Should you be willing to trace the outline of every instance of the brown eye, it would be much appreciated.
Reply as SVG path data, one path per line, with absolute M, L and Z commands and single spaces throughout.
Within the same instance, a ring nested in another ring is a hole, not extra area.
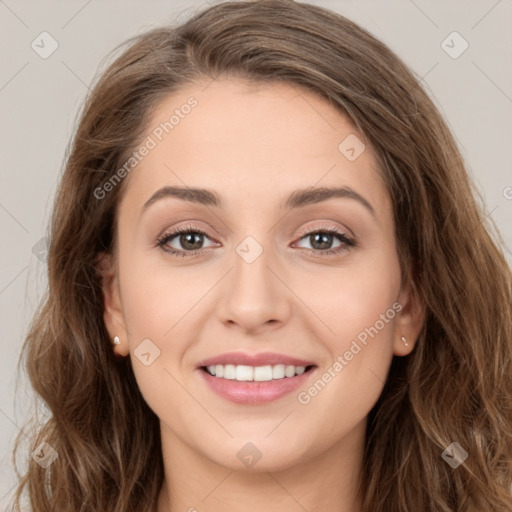
M 312 252 L 316 252 L 320 255 L 327 254 L 337 254 L 356 246 L 356 243 L 354 239 L 343 232 L 332 228 L 323 228 L 304 233 L 301 239 L 309 242 L 311 246 L 311 249 L 305 248 Z M 340 245 L 333 248 L 332 246 L 336 238 L 340 241 Z
M 187 226 L 178 228 L 161 236 L 158 240 L 157 245 L 166 251 L 177 256 L 187 256 L 195 254 L 203 249 L 203 245 L 205 237 L 208 238 L 206 232 L 197 228 L 192 228 Z M 179 246 L 170 246 L 170 241 Z

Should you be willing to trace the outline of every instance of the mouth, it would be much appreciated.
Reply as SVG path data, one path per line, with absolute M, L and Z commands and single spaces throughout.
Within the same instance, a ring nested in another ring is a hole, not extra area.
M 239 405 L 262 405 L 290 395 L 300 387 L 309 386 L 308 382 L 314 378 L 318 366 L 312 364 L 304 366 L 285 365 L 281 364 L 261 366 L 233 365 L 214 365 L 202 366 L 198 368 L 199 373 L 209 390 L 226 400 Z

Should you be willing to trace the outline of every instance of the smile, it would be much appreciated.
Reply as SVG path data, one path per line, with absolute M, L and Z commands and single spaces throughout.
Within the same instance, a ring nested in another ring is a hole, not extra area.
M 261 405 L 278 399 L 296 390 L 307 382 L 315 372 L 316 365 L 303 366 L 283 365 L 270 365 L 255 367 L 244 365 L 232 365 L 228 364 L 202 367 L 198 370 L 211 391 L 225 399 L 238 404 Z

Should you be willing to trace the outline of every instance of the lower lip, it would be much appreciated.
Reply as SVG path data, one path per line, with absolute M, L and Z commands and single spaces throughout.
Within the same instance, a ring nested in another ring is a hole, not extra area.
M 213 391 L 227 400 L 240 404 L 247 404 L 258 405 L 267 403 L 278 399 L 294 391 L 306 382 L 317 367 L 313 367 L 308 371 L 290 378 L 285 378 L 268 381 L 254 382 L 256 381 L 241 381 L 216 377 L 211 375 L 202 369 L 198 369 L 199 372 Z

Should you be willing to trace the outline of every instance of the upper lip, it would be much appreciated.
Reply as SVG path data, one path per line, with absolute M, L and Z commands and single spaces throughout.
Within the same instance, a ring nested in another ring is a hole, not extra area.
M 302 366 L 306 367 L 314 364 L 313 362 L 300 359 L 282 354 L 269 352 L 264 352 L 256 354 L 251 354 L 243 352 L 229 352 L 206 359 L 200 362 L 197 366 L 198 368 L 215 365 L 227 365 L 227 364 L 252 366 L 256 367 L 260 366 L 284 364 L 285 365 Z

